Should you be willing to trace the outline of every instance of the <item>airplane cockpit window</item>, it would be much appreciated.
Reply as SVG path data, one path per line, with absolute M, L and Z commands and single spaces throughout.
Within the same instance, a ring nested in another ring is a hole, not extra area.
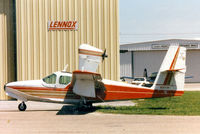
M 56 74 L 52 74 L 48 76 L 44 78 L 43 77 L 43 81 L 48 84 L 55 84 L 56 82 L 56 76 L 57 78 Z
M 69 76 L 60 76 L 59 83 L 60 84 L 66 85 L 71 82 L 71 79 L 73 79 Z

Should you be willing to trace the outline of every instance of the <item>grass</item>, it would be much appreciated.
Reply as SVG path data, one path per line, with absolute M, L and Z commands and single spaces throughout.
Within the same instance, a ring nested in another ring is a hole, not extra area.
M 133 100 L 134 103 L 136 103 L 136 106 L 126 106 L 116 107 L 106 106 L 102 106 L 96 111 L 107 113 L 127 114 L 137 114 L 156 115 L 200 115 L 200 92 L 196 91 L 186 91 L 183 96 L 178 97 L 162 98 L 142 99 L 137 100 Z

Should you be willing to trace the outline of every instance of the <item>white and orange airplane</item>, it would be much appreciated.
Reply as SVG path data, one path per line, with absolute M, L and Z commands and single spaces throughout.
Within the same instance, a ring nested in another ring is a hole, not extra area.
M 56 72 L 40 80 L 20 81 L 8 83 L 3 87 L 8 96 L 15 98 L 21 102 L 18 107 L 20 111 L 26 111 L 26 106 L 25 102 L 30 101 L 52 102 L 56 103 L 60 103 L 75 104 L 91 107 L 93 103 L 99 102 L 114 101 L 134 99 L 145 98 L 165 97 L 176 96 L 181 96 L 184 92 L 184 83 L 186 68 L 185 62 L 186 60 L 186 50 L 184 47 L 176 46 L 170 46 L 161 66 L 155 81 L 151 88 L 134 85 L 122 82 L 103 79 L 100 74 L 96 72 L 99 64 L 107 55 L 101 50 L 86 44 L 82 44 L 79 48 L 79 70 L 73 71 L 72 74 L 65 71 Z

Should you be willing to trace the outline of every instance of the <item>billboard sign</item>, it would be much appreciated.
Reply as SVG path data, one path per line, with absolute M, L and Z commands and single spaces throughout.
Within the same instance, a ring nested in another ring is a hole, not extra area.
M 188 49 L 199 49 L 199 45 L 200 47 L 199 43 L 172 43 L 170 44 L 152 44 L 151 47 L 152 51 L 153 49 L 156 50 L 167 50 L 168 49 L 170 45 L 178 45 L 184 47 L 186 47 Z

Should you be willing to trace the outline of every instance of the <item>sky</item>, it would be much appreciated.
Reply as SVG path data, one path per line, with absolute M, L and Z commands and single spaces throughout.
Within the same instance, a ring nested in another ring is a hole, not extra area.
M 119 0 L 120 33 L 120 44 L 124 44 L 140 42 L 153 41 L 157 40 L 174 39 L 191 39 L 200 40 L 200 0 Z

